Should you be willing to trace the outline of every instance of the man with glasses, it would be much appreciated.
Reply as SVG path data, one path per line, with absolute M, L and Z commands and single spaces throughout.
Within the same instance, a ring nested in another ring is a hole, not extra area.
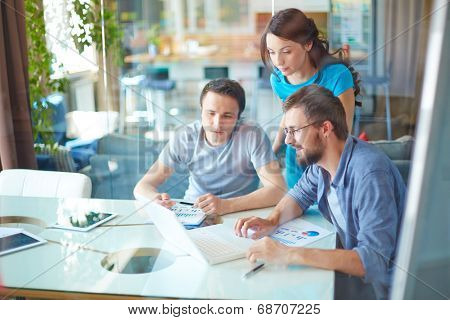
M 228 79 L 215 79 L 206 84 L 200 96 L 201 119 L 180 129 L 163 150 L 157 160 L 135 187 L 134 193 L 137 198 L 145 197 L 169 208 L 175 204 L 167 193 L 158 193 L 157 188 L 177 169 L 189 171 L 189 186 L 183 199 L 193 203 L 207 214 L 223 214 L 251 209 L 273 206 L 283 197 L 286 187 L 268 137 L 260 127 L 240 119 L 245 107 L 245 92 L 238 82 Z M 261 180 L 262 188 L 257 189 Z
M 405 200 L 405 185 L 398 170 L 387 156 L 373 146 L 348 134 L 345 112 L 341 102 L 329 90 L 312 84 L 299 90 L 286 99 L 284 106 L 286 143 L 295 148 L 300 162 L 309 166 L 298 182 L 282 199 L 267 219 L 252 217 L 239 219 L 234 227 L 237 235 L 247 237 L 250 228 L 254 233 L 251 238 L 257 239 L 270 234 L 280 225 L 299 216 L 316 201 L 323 216 L 335 226 L 338 236 L 338 249 L 328 250 L 308 248 L 288 247 L 268 237 L 256 242 L 249 250 L 247 256 L 251 262 L 260 259 L 269 263 L 305 265 L 337 271 L 335 298 L 387 298 L 398 236 Z

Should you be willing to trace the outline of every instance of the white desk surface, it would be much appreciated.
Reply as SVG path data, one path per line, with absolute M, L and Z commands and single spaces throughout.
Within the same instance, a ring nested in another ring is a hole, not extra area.
M 86 298 L 105 297 L 109 298 L 120 297 L 222 299 L 332 299 L 334 288 L 334 272 L 308 267 L 290 267 L 268 266 L 248 279 L 242 281 L 241 276 L 251 269 L 251 265 L 245 258 L 213 266 L 206 265 L 166 244 L 154 226 L 150 224 L 142 224 L 147 217 L 141 202 L 125 200 L 73 199 L 40 198 L 0 196 L 0 216 L 5 222 L 5 217 L 18 216 L 42 219 L 42 228 L 34 225 L 16 223 L 2 224 L 2 226 L 20 227 L 37 234 L 50 242 L 46 244 L 0 257 L 0 273 L 3 284 L 6 288 L 0 295 L 12 294 L 18 296 L 31 294 L 35 297 L 81 297 Z M 163 247 L 175 256 L 173 264 L 159 271 L 142 274 L 121 274 L 108 271 L 101 266 L 101 261 L 106 254 L 126 249 L 144 247 L 157 248 Z M 56 221 L 56 213 L 61 206 L 69 207 L 78 206 L 85 206 L 93 210 L 114 213 L 120 215 L 108 223 L 89 232 L 79 232 L 45 228 Z M 264 217 L 268 215 L 272 208 L 267 208 L 226 215 L 222 217 L 223 223 L 232 226 L 239 217 L 254 215 Z M 330 230 L 334 229 L 317 211 L 311 210 L 304 215 L 304 219 Z M 335 247 L 335 233 L 313 243 L 311 247 L 330 249 Z

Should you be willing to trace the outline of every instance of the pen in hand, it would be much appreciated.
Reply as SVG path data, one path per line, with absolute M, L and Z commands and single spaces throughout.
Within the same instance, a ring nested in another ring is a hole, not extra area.
M 244 280 L 247 279 L 259 271 L 262 270 L 265 265 L 264 263 L 260 263 L 242 276 L 243 281 Z
M 180 204 L 191 206 L 194 206 L 194 203 L 182 201 L 179 201 Z

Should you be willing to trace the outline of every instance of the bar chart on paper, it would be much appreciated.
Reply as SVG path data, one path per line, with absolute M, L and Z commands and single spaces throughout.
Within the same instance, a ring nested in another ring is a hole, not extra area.
M 304 220 L 300 218 L 297 218 L 282 225 L 270 236 L 271 238 L 289 246 L 304 246 L 311 243 L 323 238 L 333 233 L 333 232 L 327 230 Z

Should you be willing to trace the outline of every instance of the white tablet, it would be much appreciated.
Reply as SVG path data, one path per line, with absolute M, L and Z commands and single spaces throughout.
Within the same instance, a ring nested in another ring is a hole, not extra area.
M 35 235 L 21 229 L 15 228 L 0 228 L 0 256 L 15 252 L 21 250 L 29 248 L 46 243 L 47 241 Z
M 86 232 L 91 230 L 96 227 L 106 222 L 111 220 L 117 216 L 116 214 L 108 213 L 100 213 L 91 211 L 85 214 L 79 214 L 68 217 L 65 219 L 59 219 L 57 223 L 52 227 L 56 228 L 77 231 L 82 231 Z

